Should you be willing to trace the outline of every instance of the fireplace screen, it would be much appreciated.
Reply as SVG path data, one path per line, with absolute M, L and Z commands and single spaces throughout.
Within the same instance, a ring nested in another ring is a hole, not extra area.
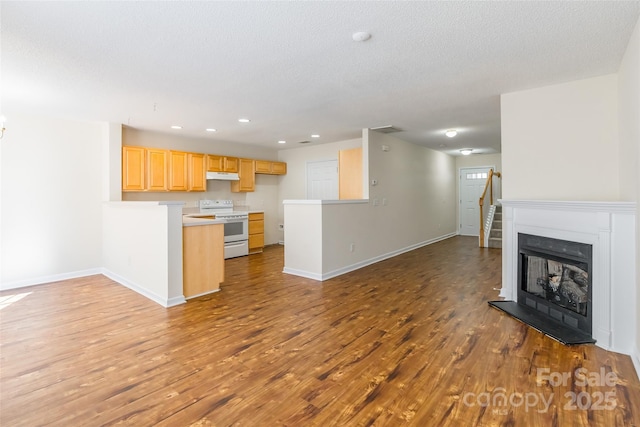
M 522 286 L 523 290 L 581 315 L 586 317 L 589 291 L 589 279 L 586 265 L 577 265 L 553 260 L 537 256 L 522 254 L 526 273 L 523 278 Z

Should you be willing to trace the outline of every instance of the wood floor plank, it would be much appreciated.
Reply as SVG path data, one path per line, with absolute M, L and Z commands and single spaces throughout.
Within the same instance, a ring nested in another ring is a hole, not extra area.
M 501 281 L 501 251 L 477 247 L 477 238 L 454 237 L 321 283 L 282 273 L 283 247 L 267 247 L 263 253 L 226 261 L 226 278 L 220 292 L 189 300 L 186 304 L 166 309 L 101 275 L 1 292 L 0 296 L 28 294 L 0 310 L 0 426 L 95 426 L 110 425 L 210 427 L 227 426 L 640 426 L 640 385 L 629 356 L 612 353 L 592 345 L 564 346 L 486 304 L 497 297 Z M 575 371 L 613 376 L 608 384 L 581 384 Z M 538 373 L 542 371 L 572 377 L 560 385 Z M 611 407 L 597 406 L 606 394 Z

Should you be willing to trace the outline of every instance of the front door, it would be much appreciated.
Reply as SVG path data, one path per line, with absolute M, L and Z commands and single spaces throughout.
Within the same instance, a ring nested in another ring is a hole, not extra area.
M 480 224 L 479 198 L 481 197 L 489 172 L 491 168 L 486 167 L 480 168 L 464 168 L 460 169 L 460 210 L 459 214 L 460 218 L 460 235 L 479 236 Z M 486 199 L 484 213 L 488 211 Z

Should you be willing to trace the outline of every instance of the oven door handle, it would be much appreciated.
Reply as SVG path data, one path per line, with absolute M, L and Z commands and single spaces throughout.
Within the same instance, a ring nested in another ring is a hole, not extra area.
M 235 247 L 242 246 L 246 244 L 246 240 L 242 240 L 244 241 L 233 242 L 225 243 L 224 246 L 226 248 L 230 248 Z
M 225 223 L 238 223 L 243 222 L 248 220 L 248 218 L 243 218 L 245 219 L 225 219 Z

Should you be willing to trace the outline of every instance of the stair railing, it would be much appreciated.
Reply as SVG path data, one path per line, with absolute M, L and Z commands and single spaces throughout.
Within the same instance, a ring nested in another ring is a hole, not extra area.
M 485 247 L 484 215 L 483 210 L 485 197 L 488 189 L 490 196 L 490 205 L 493 205 L 493 186 L 492 181 L 494 176 L 501 178 L 501 172 L 494 172 L 493 169 L 490 169 L 483 192 L 479 199 L 480 225 L 480 230 L 479 239 L 480 247 Z

